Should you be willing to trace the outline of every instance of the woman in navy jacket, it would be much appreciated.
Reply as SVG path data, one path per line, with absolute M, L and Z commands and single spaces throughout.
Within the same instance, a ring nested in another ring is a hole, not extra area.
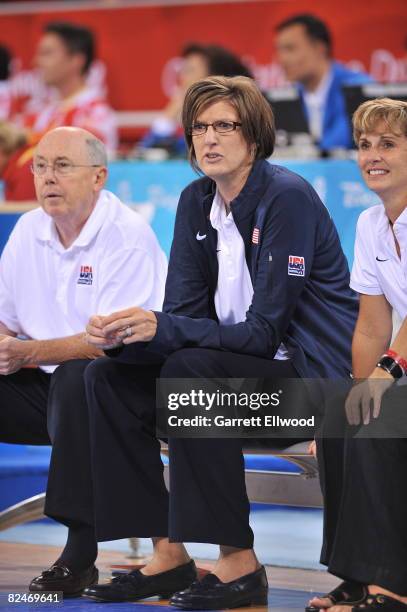
M 153 537 L 154 556 L 143 570 L 88 589 L 87 596 L 110 601 L 137 600 L 147 595 L 176 593 L 169 603 L 180 608 L 213 610 L 267 602 L 267 578 L 253 551 L 253 534 L 249 525 L 249 505 L 245 488 L 241 439 L 169 439 L 171 495 L 166 494 L 155 428 L 155 378 L 210 378 L 257 377 L 270 378 L 320 377 L 339 378 L 349 375 L 351 339 L 358 306 L 349 284 L 348 268 L 330 215 L 310 185 L 294 173 L 265 161 L 274 152 L 274 123 L 271 109 L 252 80 L 244 77 L 212 77 L 194 84 L 187 92 L 183 112 L 183 122 L 191 163 L 205 175 L 183 190 L 178 208 L 163 313 L 133 308 L 106 317 L 94 316 L 88 326 L 89 341 L 108 350 L 109 358 L 96 360 L 85 373 L 90 414 L 96 530 L 100 541 L 132 536 Z M 220 544 L 220 557 L 212 573 L 190 586 L 192 566 L 182 541 L 206 542 Z

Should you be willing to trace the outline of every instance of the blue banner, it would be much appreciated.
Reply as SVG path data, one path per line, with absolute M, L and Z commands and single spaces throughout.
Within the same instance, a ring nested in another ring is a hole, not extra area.
M 179 196 L 183 188 L 198 177 L 185 160 L 160 162 L 118 161 L 110 164 L 107 188 L 116 194 L 122 201 L 135 206 L 151 224 L 163 248 L 168 256 L 172 239 L 175 216 Z M 360 213 L 366 208 L 379 203 L 377 196 L 367 189 L 363 183 L 356 162 L 349 160 L 322 160 L 318 161 L 290 161 L 278 162 L 300 175 L 312 184 L 331 214 L 337 228 L 343 248 L 351 266 L 353 260 L 353 250 L 356 222 Z M 12 212 L 12 205 L 9 212 L 0 215 L 0 250 L 2 249 L 9 233 L 19 215 Z

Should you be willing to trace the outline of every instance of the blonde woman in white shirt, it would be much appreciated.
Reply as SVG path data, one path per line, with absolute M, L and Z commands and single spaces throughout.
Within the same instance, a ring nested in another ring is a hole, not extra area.
M 386 402 L 382 395 L 399 379 L 406 376 L 407 370 L 407 103 L 386 98 L 369 101 L 359 107 L 353 118 L 355 141 L 358 147 L 358 163 L 367 186 L 379 196 L 382 203 L 363 212 L 358 221 L 354 263 L 350 286 L 360 294 L 360 311 L 353 339 L 352 353 L 354 378 L 367 380 L 354 386 L 345 404 L 348 423 L 352 426 L 368 425 L 382 414 L 394 417 L 397 412 L 395 401 Z M 324 477 L 325 511 L 324 543 L 321 559 L 331 573 L 346 581 L 326 597 L 312 599 L 309 611 L 328 608 L 333 612 L 349 612 L 351 605 L 353 610 L 396 612 L 407 611 L 407 529 L 406 525 L 407 497 L 405 482 L 407 470 L 407 441 L 400 432 L 400 438 L 385 439 L 379 437 L 349 438 L 342 440 L 323 439 L 318 452 Z M 400 398 L 403 389 L 398 387 L 396 392 Z

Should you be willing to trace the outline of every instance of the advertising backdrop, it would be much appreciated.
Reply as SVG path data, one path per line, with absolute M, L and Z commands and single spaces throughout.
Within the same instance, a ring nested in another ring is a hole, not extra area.
M 335 57 L 346 63 L 369 72 L 378 80 L 407 81 L 406 36 L 407 2 L 403 0 L 372 0 L 366 1 L 343 0 L 339 3 L 325 0 L 274 0 L 208 3 L 193 0 L 173 2 L 169 1 L 147 6 L 140 1 L 140 6 L 120 7 L 120 3 L 92 9 L 66 10 L 66 4 L 49 2 L 47 11 L 39 9 L 47 3 L 33 3 L 33 12 L 7 12 L 0 7 L 0 41 L 10 47 L 17 58 L 20 69 L 15 85 L 22 94 L 35 87 L 31 63 L 35 47 L 45 23 L 52 20 L 69 20 L 91 27 L 97 34 L 100 63 L 96 65 L 92 77 L 95 83 L 103 84 L 106 76 L 110 102 L 118 110 L 152 110 L 161 108 L 176 84 L 179 52 L 183 45 L 191 41 L 221 44 L 240 54 L 251 67 L 261 87 L 265 89 L 283 83 L 282 71 L 275 62 L 273 44 L 275 26 L 282 20 L 298 12 L 312 12 L 325 20 L 333 32 Z

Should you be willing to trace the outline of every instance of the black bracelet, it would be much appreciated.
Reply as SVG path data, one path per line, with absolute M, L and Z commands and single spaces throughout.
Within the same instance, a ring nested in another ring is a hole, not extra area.
M 385 355 L 380 358 L 376 366 L 388 372 L 394 379 L 399 379 L 403 377 L 404 372 L 400 365 L 390 356 Z

